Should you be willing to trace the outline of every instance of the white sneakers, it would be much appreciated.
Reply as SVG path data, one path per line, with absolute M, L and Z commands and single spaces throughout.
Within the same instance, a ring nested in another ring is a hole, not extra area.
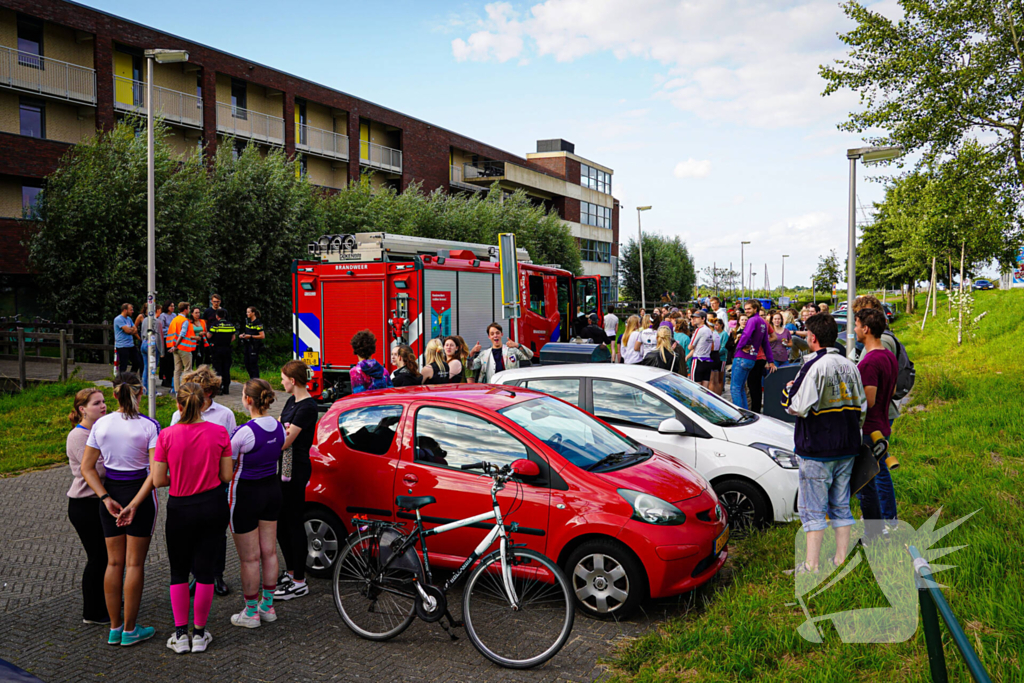
M 205 630 L 203 636 L 193 636 L 192 641 L 192 653 L 202 652 L 205 651 L 213 639 L 212 635 L 209 630 Z
M 181 654 L 191 652 L 190 639 L 187 634 L 183 635 L 179 638 L 172 634 L 167 642 L 167 647 L 176 653 Z
M 246 614 L 246 610 L 245 608 L 239 613 L 232 615 L 231 622 L 234 625 L 246 628 L 256 628 L 260 626 L 261 622 L 261 617 L 259 612 L 251 616 Z

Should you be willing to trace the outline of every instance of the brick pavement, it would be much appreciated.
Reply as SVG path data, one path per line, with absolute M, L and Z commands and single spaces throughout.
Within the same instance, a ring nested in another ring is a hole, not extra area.
M 533 671 L 508 671 L 492 665 L 478 653 L 460 629 L 460 641 L 451 644 L 439 626 L 418 621 L 393 641 L 382 643 L 360 640 L 345 627 L 336 611 L 327 581 L 311 579 L 311 595 L 276 606 L 280 620 L 253 630 L 232 627 L 229 616 L 242 606 L 237 591 L 227 598 L 215 598 L 208 627 L 215 639 L 206 654 L 176 655 L 164 646 L 173 624 L 167 591 L 169 576 L 163 530 L 163 509 L 147 560 L 140 623 L 157 627 L 156 638 L 133 648 L 116 648 L 105 645 L 106 628 L 81 624 L 80 574 L 86 558 L 67 516 L 65 494 L 71 475 L 66 467 L 59 467 L 0 480 L 0 610 L 4 636 L 0 641 L 0 656 L 49 682 L 90 680 L 202 682 L 227 681 L 460 681 L 592 681 L 605 674 L 601 663 L 622 640 L 641 634 L 663 617 L 684 613 L 692 594 L 677 600 L 647 604 L 641 617 L 622 623 L 597 621 L 578 615 L 570 641 L 552 661 Z M 235 589 L 239 588 L 237 556 L 229 539 L 226 577 Z M 452 602 L 459 606 L 459 596 L 452 595 Z M 166 501 L 166 490 L 161 491 L 161 502 Z

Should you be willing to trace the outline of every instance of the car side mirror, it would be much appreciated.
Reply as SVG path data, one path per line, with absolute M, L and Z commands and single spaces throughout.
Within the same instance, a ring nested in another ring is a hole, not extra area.
M 676 418 L 669 418 L 659 423 L 658 432 L 661 434 L 686 434 L 688 429 Z
M 536 477 L 541 474 L 538 464 L 530 460 L 522 458 L 513 462 L 511 466 L 512 472 L 519 477 L 527 478 Z

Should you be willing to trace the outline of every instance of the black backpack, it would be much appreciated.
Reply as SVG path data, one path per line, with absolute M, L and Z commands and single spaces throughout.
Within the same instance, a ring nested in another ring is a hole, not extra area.
M 887 335 L 893 339 L 896 349 L 896 356 L 898 367 L 898 373 L 896 387 L 893 396 L 893 400 L 900 400 L 907 396 L 912 389 L 915 383 L 916 375 L 914 364 L 910 359 L 904 346 L 892 332 L 887 329 L 883 332 L 883 336 Z

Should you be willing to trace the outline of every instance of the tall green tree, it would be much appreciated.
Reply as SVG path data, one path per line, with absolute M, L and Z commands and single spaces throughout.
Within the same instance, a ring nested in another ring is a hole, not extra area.
M 678 299 L 688 299 L 692 296 L 697 279 L 693 260 L 684 242 L 678 237 L 668 238 L 654 233 L 644 233 L 643 238 L 643 248 L 644 292 L 648 303 L 660 301 L 664 292 L 675 293 Z M 631 238 L 620 255 L 620 280 L 625 298 L 631 300 L 641 300 L 639 247 L 636 239 Z
M 991 149 L 1001 162 L 1000 180 L 1024 188 L 1024 4 L 1007 0 L 898 0 L 904 18 L 895 22 L 855 0 L 847 0 L 841 7 L 857 27 L 839 37 L 849 47 L 847 56 L 819 69 L 826 82 L 825 96 L 847 89 L 859 94 L 863 110 L 851 113 L 841 129 L 853 132 L 885 132 L 872 138 L 875 143 L 900 145 L 909 151 L 921 151 L 924 166 L 955 152 L 968 140 L 983 135 L 993 137 Z
M 48 180 L 38 203 L 38 217 L 43 221 L 29 243 L 29 255 L 43 303 L 58 318 L 95 323 L 118 316 L 121 302 L 133 302 L 140 310 L 147 288 L 147 136 L 136 134 L 135 121 L 127 121 L 72 148 Z M 155 138 L 156 249 L 158 299 L 206 297 L 211 280 L 214 251 L 210 236 L 213 203 L 200 153 L 180 160 L 165 143 L 166 127 L 157 124 Z
M 819 262 L 815 272 L 812 277 L 816 289 L 820 291 L 831 291 L 833 285 L 842 279 L 838 257 L 833 249 L 828 255 L 819 256 Z

